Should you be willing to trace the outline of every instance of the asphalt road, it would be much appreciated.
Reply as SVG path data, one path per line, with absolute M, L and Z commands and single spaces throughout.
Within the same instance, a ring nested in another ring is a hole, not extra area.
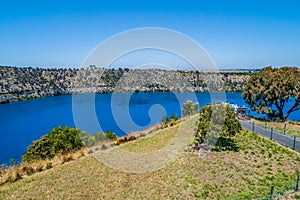
M 270 128 L 266 128 L 266 130 L 264 127 L 258 126 L 254 124 L 254 128 L 252 123 L 253 122 L 247 121 L 240 121 L 242 125 L 243 128 L 252 131 L 254 130 L 254 132 L 259 134 L 266 138 L 270 139 L 277 142 L 281 144 L 297 151 L 300 152 L 300 138 L 285 134 L 281 132 L 273 130 L 273 132 L 271 135 L 271 130 Z

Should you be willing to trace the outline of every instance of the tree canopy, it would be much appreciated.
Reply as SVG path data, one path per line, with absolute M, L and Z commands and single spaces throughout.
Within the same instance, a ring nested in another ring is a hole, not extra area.
M 23 161 L 30 162 L 36 160 L 49 158 L 53 158 L 57 153 L 66 153 L 78 150 L 82 147 L 83 147 L 83 143 L 82 143 L 78 133 L 80 132 L 80 130 L 76 128 L 71 128 L 67 126 L 63 127 L 59 126 L 54 128 L 49 133 L 41 137 L 41 139 L 32 142 L 32 143 L 28 148 L 28 149 L 27 153 L 23 154 L 22 159 Z
M 251 106 L 251 109 L 257 111 L 258 113 L 265 114 L 271 119 L 279 119 L 284 121 L 288 118 L 291 113 L 300 109 L 300 69 L 296 67 L 286 67 L 278 68 L 266 67 L 259 72 L 251 76 L 242 94 L 247 103 Z M 293 102 L 289 108 L 284 108 L 288 102 Z

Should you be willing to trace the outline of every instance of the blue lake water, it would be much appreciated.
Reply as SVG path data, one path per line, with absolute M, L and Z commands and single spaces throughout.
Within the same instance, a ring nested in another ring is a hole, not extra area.
M 240 93 L 162 93 L 158 92 L 156 93 L 133 93 L 111 94 L 100 94 L 68 95 L 29 100 L 27 101 L 0 105 L 0 122 L 1 128 L 0 134 L 1 138 L 0 143 L 0 163 L 7 163 L 10 158 L 14 158 L 20 160 L 22 154 L 26 152 L 26 148 L 33 140 L 37 140 L 43 135 L 49 132 L 54 126 L 61 125 L 75 126 L 84 130 L 92 134 L 99 131 L 105 131 L 112 130 L 120 136 L 135 131 L 144 129 L 159 122 L 164 114 L 169 116 L 174 113 L 181 117 L 181 105 L 188 99 L 199 102 L 200 107 L 210 102 L 223 101 L 233 102 L 239 105 L 246 105 Z M 289 120 L 300 120 L 300 112 L 291 113 Z M 259 115 L 252 111 L 251 115 Z

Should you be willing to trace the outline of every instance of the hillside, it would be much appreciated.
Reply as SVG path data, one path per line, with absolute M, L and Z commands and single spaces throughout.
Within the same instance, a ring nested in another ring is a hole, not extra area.
M 6 184 L 0 187 L 0 199 L 113 199 L 227 199 L 250 199 L 261 198 L 269 193 L 271 185 L 275 185 L 275 191 L 282 190 L 287 186 L 293 185 L 300 168 L 300 154 L 247 131 L 243 131 L 235 137 L 240 152 L 212 152 L 200 157 L 196 153 L 186 152 L 178 159 L 166 167 L 149 173 L 127 173 L 110 168 L 97 161 L 93 156 L 89 155 L 31 176 L 10 184 Z M 152 152 L 160 149 L 167 144 L 171 143 L 177 132 L 178 125 L 158 131 L 147 137 L 120 145 L 123 150 L 134 152 Z M 194 123 L 191 119 L 184 122 L 184 124 Z
M 144 70 L 136 69 L 132 70 L 119 68 L 120 69 L 102 69 L 98 68 L 80 69 L 51 69 L 7 67 L 0 66 L 0 103 L 6 103 L 34 98 L 76 93 L 96 93 L 119 92 L 143 92 L 166 91 L 176 91 L 180 92 L 187 91 L 193 92 L 194 91 L 241 91 L 245 85 L 251 73 L 251 72 L 243 70 L 239 71 L 182 71 L 160 70 Z

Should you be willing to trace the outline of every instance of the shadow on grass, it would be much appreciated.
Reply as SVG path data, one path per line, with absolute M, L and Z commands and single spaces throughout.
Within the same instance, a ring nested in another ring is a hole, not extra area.
M 237 146 L 235 141 L 234 140 L 230 138 L 220 137 L 214 146 L 212 150 L 215 151 L 219 152 L 222 151 L 232 151 L 237 152 L 239 151 L 239 147 Z

